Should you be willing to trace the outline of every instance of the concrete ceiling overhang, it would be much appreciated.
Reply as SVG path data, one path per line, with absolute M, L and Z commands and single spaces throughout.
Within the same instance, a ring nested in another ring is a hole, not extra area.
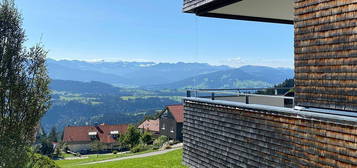
M 294 18 L 294 0 L 215 0 L 191 10 L 185 12 L 191 12 L 195 13 L 200 16 L 214 17 L 221 18 L 233 19 L 242 20 L 256 21 L 278 23 L 289 24 L 293 24 Z

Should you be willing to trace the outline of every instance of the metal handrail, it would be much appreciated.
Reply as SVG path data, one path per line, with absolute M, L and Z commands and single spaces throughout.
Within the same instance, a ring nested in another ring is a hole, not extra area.
M 282 98 L 291 99 L 295 99 L 292 97 L 277 95 L 271 95 L 255 94 L 246 93 L 234 92 L 229 92 L 213 91 L 201 91 L 199 92 L 206 93 L 215 93 L 215 95 L 220 93 L 223 94 L 234 94 L 231 96 L 248 96 L 263 97 Z M 188 97 L 190 97 L 189 95 Z
M 273 89 L 277 90 L 288 89 L 292 89 L 292 87 L 282 87 L 278 88 L 237 88 L 221 89 L 196 89 L 188 88 L 185 90 L 195 90 L 204 91 L 208 91 L 223 90 L 264 90 Z
M 287 87 L 283 87 L 281 88 L 243 88 L 225 89 L 186 89 L 187 91 L 187 97 L 191 97 L 192 96 L 191 94 L 192 92 L 199 93 L 197 92 L 208 93 L 216 93 L 227 94 L 231 94 L 235 95 L 238 94 L 242 95 L 246 95 L 257 96 L 262 94 L 255 94 L 243 93 L 240 91 L 259 91 L 270 90 L 274 90 L 274 95 L 278 95 L 278 90 L 289 90 L 293 88 Z M 238 91 L 236 92 L 222 92 L 224 91 Z M 267 96 L 266 94 L 265 96 Z
M 245 88 L 225 89 L 187 89 L 187 97 L 194 97 L 209 98 L 213 100 L 214 100 L 219 97 L 235 97 L 244 96 L 245 98 L 245 103 L 249 105 L 249 97 L 259 97 L 276 98 L 280 98 L 286 100 L 290 100 L 294 103 L 294 97 L 291 97 L 282 95 L 278 95 L 278 90 L 289 90 L 293 88 L 283 87 L 285 88 Z M 274 95 L 255 94 L 253 93 L 244 93 L 244 91 L 261 91 L 263 90 L 274 90 Z M 208 93 L 208 95 L 204 96 L 199 96 L 199 93 Z M 230 96 L 219 96 L 219 94 L 225 94 Z M 235 92 L 232 91 L 237 91 Z

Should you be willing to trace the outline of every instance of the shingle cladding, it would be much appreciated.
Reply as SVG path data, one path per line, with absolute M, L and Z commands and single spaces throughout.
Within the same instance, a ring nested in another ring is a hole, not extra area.
M 192 12 L 193 9 L 194 11 L 194 9 L 202 6 L 214 1 L 220 1 L 218 0 L 184 0 L 184 5 L 183 10 L 186 12 Z
M 183 159 L 185 164 L 193 168 L 204 168 L 215 167 L 219 168 L 258 167 L 260 168 L 269 167 L 273 168 L 282 167 L 357 167 L 357 120 L 349 121 L 332 117 L 322 117 L 325 115 L 308 115 L 296 113 L 286 113 L 279 111 L 260 110 L 258 109 L 227 105 L 220 103 L 208 102 L 188 99 L 184 100 L 185 106 L 184 137 L 184 155 Z
M 296 88 L 295 101 L 297 105 L 311 107 L 325 108 L 342 110 L 357 111 L 357 0 L 295 0 L 295 78 Z

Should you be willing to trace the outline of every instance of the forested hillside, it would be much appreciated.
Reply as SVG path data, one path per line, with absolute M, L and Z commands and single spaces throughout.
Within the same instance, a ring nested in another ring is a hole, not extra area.
M 184 92 L 179 92 L 174 90 L 158 91 L 149 91 L 137 89 L 128 89 L 115 87 L 111 85 L 100 82 L 84 82 L 57 80 L 52 80 L 50 87 L 52 91 L 52 106 L 42 120 L 42 125 L 46 131 L 55 125 L 59 130 L 68 125 L 85 125 L 97 123 L 119 124 L 122 123 L 135 123 L 143 119 L 145 115 L 154 114 L 157 110 L 161 110 L 166 105 L 179 103 L 181 100 L 180 96 L 184 95 Z

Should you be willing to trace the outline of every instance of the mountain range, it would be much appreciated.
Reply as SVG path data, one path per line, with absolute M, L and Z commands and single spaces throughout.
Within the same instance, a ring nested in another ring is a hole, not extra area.
M 260 66 L 244 66 L 239 68 L 220 71 L 215 72 L 206 74 L 199 75 L 171 83 L 160 85 L 148 86 L 144 88 L 151 89 L 174 89 L 197 88 L 212 88 L 216 89 L 229 88 L 243 88 L 266 87 L 271 87 L 276 84 L 280 83 L 287 79 L 293 78 L 293 70 L 285 68 L 275 68 Z
M 215 66 L 204 63 L 185 63 L 181 62 L 175 63 L 134 62 L 126 62 L 122 61 L 116 62 L 90 62 L 75 60 L 58 60 L 48 59 L 47 64 L 49 74 L 52 79 L 68 80 L 85 82 L 98 81 L 116 86 L 123 87 L 150 89 L 154 89 L 158 90 L 163 89 L 205 88 L 226 88 L 249 87 L 269 87 L 293 77 L 294 73 L 292 69 L 286 68 L 276 68 L 260 66 L 245 66 L 238 68 L 234 68 L 227 66 Z
M 121 61 L 117 62 L 90 62 L 75 60 L 58 60 L 48 59 L 47 65 L 51 79 L 72 80 L 85 82 L 94 81 L 99 81 L 117 86 L 136 87 L 151 85 L 156 85 L 174 82 L 187 78 L 202 74 L 231 69 L 229 66 L 214 66 L 203 63 L 185 63 L 181 62 L 175 63 L 165 63 L 143 62 L 125 62 Z

